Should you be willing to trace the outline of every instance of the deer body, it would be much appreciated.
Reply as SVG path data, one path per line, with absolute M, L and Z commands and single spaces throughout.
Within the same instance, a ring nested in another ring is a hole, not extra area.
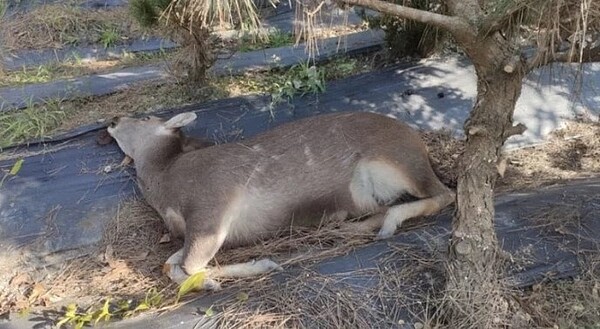
M 435 213 L 453 201 L 454 195 L 435 175 L 431 167 L 426 149 L 417 132 L 405 124 L 391 118 L 371 113 L 341 113 L 316 116 L 280 126 L 246 141 L 184 151 L 181 146 L 181 134 L 175 130 L 196 118 L 188 112 L 165 122 L 153 117 L 145 121 L 121 118 L 109 131 L 127 155 L 133 158 L 144 197 L 161 215 L 172 234 L 185 237 L 184 248 L 169 259 L 167 270 L 173 279 L 193 274 L 204 269 L 222 245 L 241 245 L 263 238 L 290 225 L 295 218 L 327 215 L 342 217 L 381 213 L 386 216 L 374 217 L 381 228 L 378 237 L 383 238 L 391 236 L 399 225 L 407 218 Z M 260 262 L 233 265 L 218 270 L 222 276 L 252 275 L 279 267 L 274 262 L 264 260 Z M 392 204 L 405 192 L 422 200 L 398 205 Z

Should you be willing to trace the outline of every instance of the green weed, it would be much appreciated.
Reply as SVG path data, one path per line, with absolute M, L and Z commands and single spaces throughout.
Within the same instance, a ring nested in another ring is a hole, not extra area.
M 15 176 L 18 174 L 22 167 L 25 159 L 19 158 L 13 165 L 9 171 L 3 173 L 3 176 L 1 180 L 0 178 L 0 188 L 2 187 L 5 180 L 10 177 Z M 28 311 L 28 309 L 24 309 L 23 311 Z
M 80 313 L 78 306 L 75 304 L 71 304 L 66 307 L 64 316 L 56 323 L 57 328 L 61 328 L 64 324 L 69 324 L 73 325 L 73 328 L 78 329 L 82 328 L 87 325 L 97 325 L 101 321 L 109 321 L 114 314 L 111 311 L 110 299 L 107 298 L 102 306 L 97 309 L 91 307 Z
M 24 67 L 20 70 L 11 72 L 6 74 L 0 80 L 0 86 L 20 85 L 24 84 L 41 83 L 47 82 L 51 80 L 54 74 L 54 67 L 51 65 L 41 65 L 35 68 L 28 68 L 30 69 Z
M 272 98 L 272 103 L 275 104 L 285 100 L 291 100 L 293 97 L 298 95 L 303 96 L 307 94 L 317 94 L 325 91 L 325 75 L 323 70 L 319 69 L 315 66 L 308 63 L 308 62 L 295 65 L 287 71 L 280 83 L 275 83 L 273 87 Z
M 92 306 L 84 310 L 80 308 L 77 304 L 70 304 L 64 310 L 63 316 L 57 319 L 56 326 L 59 328 L 66 324 L 72 325 L 75 329 L 79 329 L 89 325 L 96 325 L 101 322 L 107 322 L 114 318 L 123 319 L 128 318 L 140 313 L 165 306 L 163 301 L 164 299 L 163 295 L 154 288 L 146 292 L 145 299 L 136 304 L 130 300 L 122 300 L 111 302 L 111 298 L 106 298 L 103 304 L 96 307 Z M 178 303 L 180 298 L 203 284 L 205 273 L 201 272 L 192 276 L 181 284 L 176 298 L 174 304 Z M 205 312 L 205 316 L 210 316 L 214 314 L 211 308 Z
M 113 46 L 117 44 L 120 40 L 121 39 L 119 30 L 117 28 L 113 27 L 104 27 L 100 29 L 100 37 L 99 42 L 105 47 L 103 48 L 108 48 Z
M 293 44 L 295 40 L 292 33 L 288 32 L 284 32 L 279 30 L 275 30 L 263 38 L 247 36 L 243 37 L 240 44 L 239 49 L 240 52 L 247 52 L 262 49 L 272 48 L 276 48 L 285 46 Z
M 17 110 L 0 113 L 0 148 L 6 147 L 18 143 L 35 138 L 40 138 L 47 137 L 47 133 L 59 125 L 65 114 L 60 105 L 60 101 L 53 100 L 48 102 L 42 106 L 35 106 L 31 104 L 26 108 L 21 110 Z
M 124 52 L 119 60 L 111 60 L 86 63 L 80 56 L 74 53 L 67 57 L 64 61 L 56 63 L 41 65 L 34 68 L 23 68 L 20 70 L 7 72 L 3 75 L 0 75 L 0 87 L 12 86 L 39 83 L 44 83 L 60 79 L 110 71 L 120 68 L 159 62 L 159 61 L 168 59 L 173 54 L 165 51 L 150 53 L 130 53 Z
M 326 80 L 332 80 L 344 78 L 360 72 L 362 69 L 358 60 L 354 58 L 339 57 L 335 59 L 324 65 L 325 77 Z

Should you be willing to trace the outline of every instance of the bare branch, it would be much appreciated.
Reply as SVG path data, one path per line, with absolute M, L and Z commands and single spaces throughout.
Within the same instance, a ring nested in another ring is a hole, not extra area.
M 517 123 L 519 124 L 510 127 L 505 130 L 503 136 L 504 134 L 504 139 L 506 139 L 512 136 L 516 135 L 520 135 L 526 131 L 528 129 L 527 128 L 524 124 L 520 123 Z
M 569 50 L 562 52 L 558 52 L 553 54 L 549 54 L 541 50 L 538 50 L 535 56 L 528 60 L 527 67 L 528 71 L 547 65 L 554 62 L 571 63 L 576 63 L 595 62 L 600 61 L 600 47 L 596 47 L 592 49 L 586 49 L 579 53 Z
M 506 73 L 513 73 L 515 70 L 519 65 L 521 61 L 521 57 L 516 55 L 515 55 L 506 63 L 503 69 Z
M 407 19 L 434 26 L 446 30 L 454 35 L 458 34 L 475 36 L 468 23 L 459 18 L 435 13 L 395 4 L 386 1 L 378 0 L 338 0 L 341 2 L 350 5 L 356 5 L 366 7 L 387 14 L 396 16 L 402 18 Z

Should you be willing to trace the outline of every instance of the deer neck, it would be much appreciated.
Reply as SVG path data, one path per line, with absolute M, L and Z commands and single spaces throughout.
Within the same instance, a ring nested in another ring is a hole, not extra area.
M 165 170 L 183 153 L 181 144 L 182 144 L 181 140 L 179 136 L 174 136 L 157 143 L 149 144 L 140 152 L 140 156 L 134 159 L 135 166 L 138 177 L 144 181 L 148 181 Z

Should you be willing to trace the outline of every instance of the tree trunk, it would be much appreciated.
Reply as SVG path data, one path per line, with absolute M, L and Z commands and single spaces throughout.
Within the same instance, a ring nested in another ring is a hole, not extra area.
M 460 160 L 457 190 L 457 200 L 449 256 L 446 307 L 452 327 L 469 328 L 486 328 L 507 325 L 509 306 L 503 295 L 497 278 L 503 274 L 498 260 L 499 249 L 494 226 L 494 209 L 493 190 L 498 173 L 497 164 L 504 141 L 512 134 L 513 128 L 512 120 L 516 102 L 520 95 L 524 73 L 524 62 L 519 59 L 509 69 L 505 68 L 509 62 L 513 62 L 513 45 L 508 41 L 498 36 L 490 36 L 472 48 L 466 47 L 475 66 L 477 74 L 477 97 L 475 105 L 464 127 L 467 137 L 465 150 Z

